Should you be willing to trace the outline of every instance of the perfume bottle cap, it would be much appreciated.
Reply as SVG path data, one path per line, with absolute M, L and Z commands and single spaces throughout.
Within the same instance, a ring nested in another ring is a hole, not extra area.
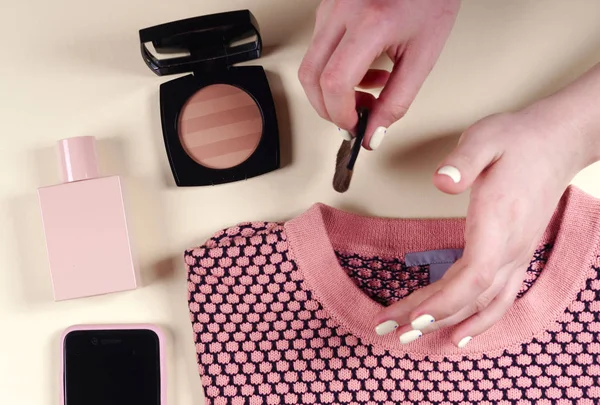
M 71 182 L 97 178 L 99 175 L 99 170 L 95 144 L 95 138 L 90 136 L 69 138 L 58 141 L 58 147 L 60 163 L 61 177 L 63 182 Z

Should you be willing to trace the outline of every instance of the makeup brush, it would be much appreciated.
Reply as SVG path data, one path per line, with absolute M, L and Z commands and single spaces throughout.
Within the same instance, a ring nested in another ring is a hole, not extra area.
M 368 119 L 368 110 L 364 109 L 360 109 L 358 112 L 359 120 L 358 122 L 356 136 L 349 140 L 350 141 L 344 140 L 338 152 L 336 160 L 336 167 L 333 180 L 333 186 L 334 190 L 340 193 L 346 192 L 349 188 L 351 181 L 355 164 L 362 145 L 362 142 L 364 138 Z

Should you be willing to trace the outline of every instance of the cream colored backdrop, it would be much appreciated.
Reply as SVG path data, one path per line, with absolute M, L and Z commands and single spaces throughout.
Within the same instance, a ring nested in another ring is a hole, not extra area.
M 0 318 L 0 391 L 3 404 L 26 405 L 58 404 L 59 380 L 58 342 L 61 331 L 71 324 L 109 322 L 153 322 L 169 330 L 168 357 L 169 398 L 172 405 L 203 404 L 186 304 L 186 283 L 182 260 L 183 249 L 202 242 L 218 229 L 246 220 L 286 220 L 319 201 L 363 213 L 387 216 L 457 216 L 466 213 L 467 196 L 445 197 L 431 185 L 430 176 L 439 160 L 450 151 L 462 129 L 489 113 L 517 108 L 561 86 L 600 60 L 600 0 L 466 0 L 446 49 L 407 117 L 393 128 L 379 151 L 361 154 L 350 192 L 338 196 L 330 186 L 335 154 L 340 141 L 332 124 L 322 121 L 310 107 L 297 80 L 296 71 L 309 41 L 316 1 L 234 0 L 24 1 L 0 0 L 0 33 L 3 57 L 0 66 Z M 267 50 L 260 62 L 268 71 L 277 103 L 287 166 L 279 171 L 250 181 L 215 187 L 180 189 L 173 186 L 162 142 L 157 96 L 160 79 L 148 70 L 139 56 L 137 32 L 140 28 L 178 19 L 238 8 L 251 8 L 261 25 Z M 128 209 L 145 285 L 136 291 L 54 304 L 35 188 L 59 181 L 53 146 L 59 138 L 91 134 L 98 138 L 103 173 L 122 175 L 126 183 Z M 587 169 L 575 181 L 581 188 L 600 197 L 599 166 Z

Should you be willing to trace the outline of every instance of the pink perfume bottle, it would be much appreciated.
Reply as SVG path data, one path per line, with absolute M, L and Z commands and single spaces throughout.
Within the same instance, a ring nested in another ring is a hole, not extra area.
M 98 165 L 94 137 L 76 137 L 62 140 L 58 142 L 61 171 L 63 184 L 38 189 L 55 301 L 103 294 L 133 289 L 137 286 L 135 269 L 125 212 L 120 178 L 116 176 L 108 177 L 99 177 Z

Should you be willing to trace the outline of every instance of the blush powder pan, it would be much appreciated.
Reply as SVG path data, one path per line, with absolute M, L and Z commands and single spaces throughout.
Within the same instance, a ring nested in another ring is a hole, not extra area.
M 210 168 L 219 169 L 226 169 L 237 166 L 247 160 L 258 147 L 262 134 L 262 116 L 256 103 L 252 97 L 239 88 L 223 84 L 216 84 L 203 88 L 190 98 L 181 111 L 178 128 L 181 142 L 188 155 L 200 164 Z
M 280 168 L 279 137 L 275 108 L 265 71 L 261 66 L 235 66 L 233 64 L 261 57 L 262 43 L 257 23 L 249 10 L 242 10 L 211 15 L 182 20 L 140 30 L 140 39 L 142 55 L 148 67 L 159 76 L 191 72 L 190 74 L 162 84 L 160 88 L 160 104 L 163 135 L 167 153 L 175 181 L 178 186 L 200 186 L 221 184 L 248 179 Z M 159 55 L 188 53 L 187 55 L 160 59 L 149 50 L 150 43 Z

